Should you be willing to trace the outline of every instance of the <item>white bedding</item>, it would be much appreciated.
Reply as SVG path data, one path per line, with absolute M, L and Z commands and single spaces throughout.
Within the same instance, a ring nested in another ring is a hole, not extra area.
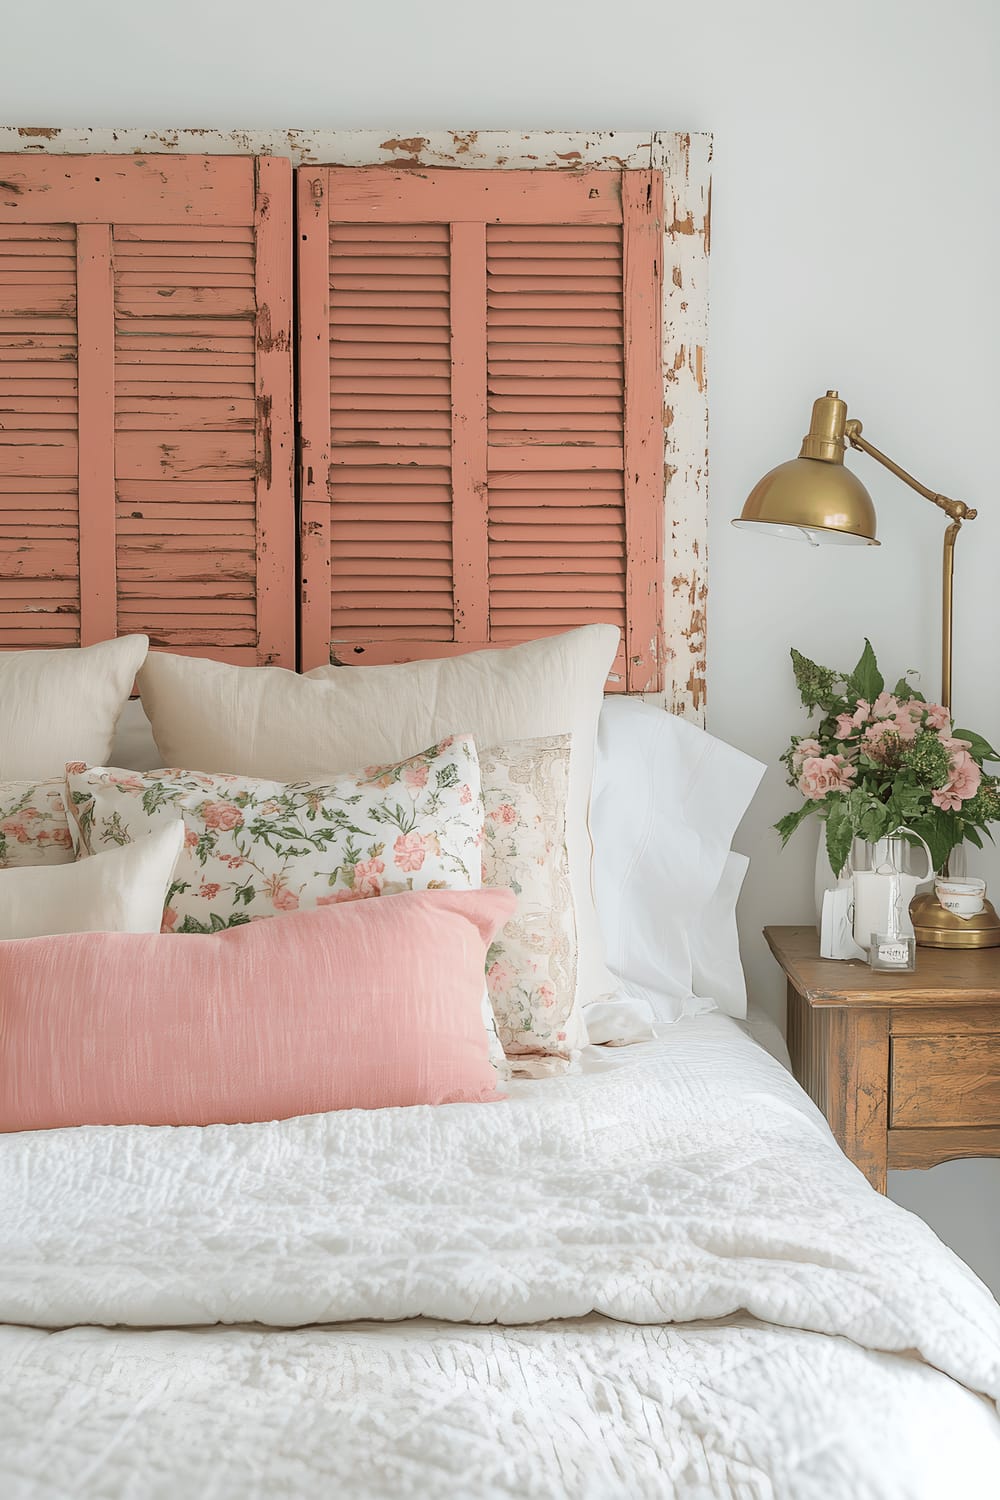
M 515 1084 L 506 1104 L 337 1114 L 275 1124 L 198 1130 L 87 1129 L 0 1140 L 0 1319 L 44 1329 L 86 1323 L 157 1325 L 431 1318 L 439 1321 L 271 1332 L 259 1328 L 0 1330 L 0 1491 L 6 1497 L 353 1496 L 726 1497 L 955 1497 L 995 1500 L 1000 1472 L 1000 1309 L 980 1282 L 915 1218 L 876 1194 L 837 1149 L 823 1120 L 783 1069 L 728 1019 L 715 1015 L 681 1021 L 647 1046 L 588 1054 L 583 1075 Z

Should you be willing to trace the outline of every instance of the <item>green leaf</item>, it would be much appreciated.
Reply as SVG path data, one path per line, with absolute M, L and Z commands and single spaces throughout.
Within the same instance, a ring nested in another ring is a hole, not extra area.
M 816 810 L 817 804 L 812 801 L 806 801 L 798 808 L 782 817 L 774 826 L 781 837 L 782 847 L 784 847 L 801 822 L 811 813 Z
M 954 815 L 932 807 L 921 817 L 911 824 L 913 831 L 921 835 L 930 848 L 935 870 L 940 870 L 947 860 L 952 849 L 961 841 L 962 836 L 960 822 Z
M 835 875 L 839 877 L 848 857 L 853 837 L 853 828 L 843 803 L 838 800 L 831 803 L 826 823 L 826 843 L 829 860 Z
M 969 823 L 964 823 L 964 837 L 980 849 L 984 847 L 981 837 L 975 828 Z
M 870 703 L 884 690 L 884 678 L 879 670 L 874 652 L 869 640 L 865 638 L 864 650 L 854 670 L 847 679 L 847 688 L 849 693 Z
M 900 702 L 911 701 L 926 702 L 924 695 L 917 689 L 911 685 L 908 679 L 909 673 L 899 678 L 892 692 Z M 914 673 L 917 669 L 911 669 Z
M 974 759 L 980 762 L 989 761 L 995 762 L 1000 761 L 1000 756 L 983 737 L 970 730 L 962 729 L 954 729 L 953 734 L 954 738 L 970 741 L 970 753 Z

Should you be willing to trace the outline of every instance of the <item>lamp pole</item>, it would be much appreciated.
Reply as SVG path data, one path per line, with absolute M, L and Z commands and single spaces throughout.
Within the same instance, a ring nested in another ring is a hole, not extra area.
M 865 439 L 862 435 L 862 423 L 855 418 L 846 422 L 845 437 L 854 449 L 865 452 L 919 494 L 945 512 L 951 521 L 944 534 L 942 581 L 942 649 L 941 704 L 950 711 L 952 691 L 954 550 L 957 536 L 963 522 L 975 519 L 978 512 L 964 503 L 930 490 Z

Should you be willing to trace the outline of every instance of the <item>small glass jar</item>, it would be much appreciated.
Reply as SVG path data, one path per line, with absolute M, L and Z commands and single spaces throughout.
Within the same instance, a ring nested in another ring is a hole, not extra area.
M 901 934 L 884 934 L 872 933 L 869 951 L 869 965 L 873 970 L 906 972 L 916 970 L 916 943 L 914 937 Z

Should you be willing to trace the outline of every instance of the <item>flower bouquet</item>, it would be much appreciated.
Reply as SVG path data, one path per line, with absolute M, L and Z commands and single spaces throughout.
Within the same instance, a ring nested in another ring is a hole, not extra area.
M 825 822 L 827 852 L 835 875 L 841 874 L 855 836 L 873 844 L 900 829 L 924 838 L 938 871 L 946 864 L 952 850 L 967 839 L 981 849 L 983 833 L 992 839 L 988 824 L 1000 819 L 1000 779 L 983 771 L 984 763 L 1000 761 L 988 742 L 973 731 L 954 728 L 947 708 L 928 701 L 903 676 L 889 693 L 868 640 L 855 670 L 845 676 L 813 662 L 792 648 L 793 671 L 804 706 L 822 716 L 812 735 L 794 736 L 782 759 L 788 771 L 788 780 L 807 800 L 775 824 L 784 844 L 809 813 L 816 812 Z

